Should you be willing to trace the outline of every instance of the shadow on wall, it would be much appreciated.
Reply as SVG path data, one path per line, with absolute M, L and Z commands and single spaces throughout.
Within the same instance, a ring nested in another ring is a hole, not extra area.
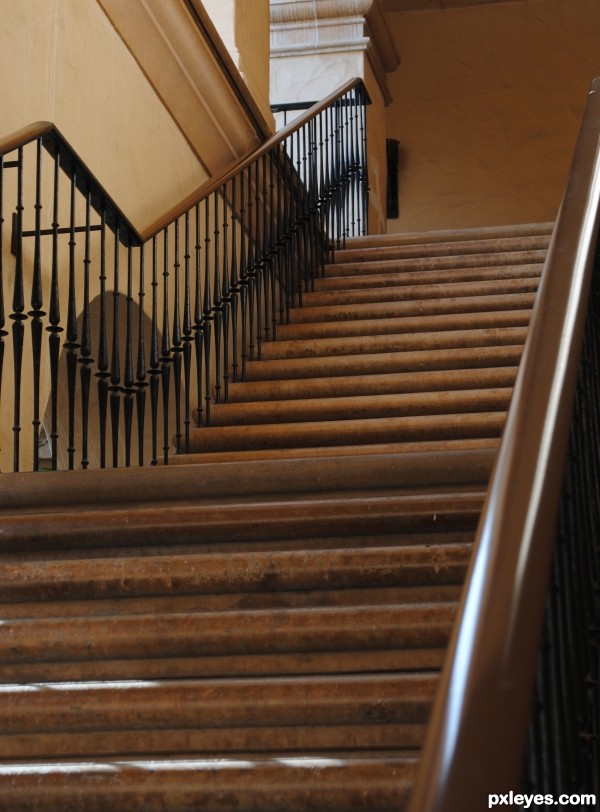
M 51 470 L 52 445 L 56 443 L 57 469 L 101 467 L 104 459 L 106 467 L 123 466 L 129 460 L 132 465 L 147 465 L 163 456 L 165 443 L 171 454 L 174 450 L 170 432 L 163 428 L 164 417 L 162 365 L 157 368 L 156 376 L 160 390 L 155 415 L 152 415 L 149 381 L 151 375 L 137 376 L 137 354 L 141 345 L 145 356 L 144 370 L 148 368 L 152 337 L 151 320 L 133 301 L 125 304 L 123 295 L 106 295 L 106 336 L 108 368 L 97 360 L 102 354 L 100 350 L 101 296 L 97 296 L 90 305 L 91 344 L 94 358 L 87 364 L 79 348 L 63 347 L 59 358 L 56 400 L 55 432 L 53 432 L 53 415 L 52 394 L 48 399 L 44 413 L 40 452 L 40 469 Z M 174 386 L 171 380 L 167 399 L 169 411 L 174 406 Z M 78 321 L 78 335 L 82 336 L 83 318 L 80 314 Z M 148 430 L 154 422 L 155 432 Z M 128 379 L 132 371 L 133 385 Z M 153 434 L 156 438 L 153 449 Z M 132 348 L 128 357 L 128 346 Z

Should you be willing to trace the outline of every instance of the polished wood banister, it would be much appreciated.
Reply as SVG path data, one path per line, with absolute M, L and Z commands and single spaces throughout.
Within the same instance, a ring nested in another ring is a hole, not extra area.
M 54 155 L 54 144 L 59 144 L 62 157 L 62 167 L 67 171 L 73 166 L 77 166 L 77 185 L 80 189 L 87 186 L 92 190 L 92 205 L 101 197 L 108 210 L 107 222 L 111 227 L 116 220 L 124 225 L 127 233 L 122 235 L 126 242 L 137 245 L 142 243 L 142 237 L 126 215 L 122 211 L 54 123 L 46 121 L 40 121 L 28 125 L 0 139 L 0 156 L 7 154 L 40 138 L 48 151 Z
M 46 121 L 38 121 L 25 126 L 10 134 L 0 137 L 0 156 L 6 154 L 39 138 L 55 130 L 53 123 Z
M 308 121 L 321 113 L 337 100 L 356 87 L 361 87 L 365 103 L 370 104 L 371 100 L 361 78 L 352 78 L 322 100 L 308 109 L 291 123 L 274 134 L 252 153 L 236 162 L 229 168 L 216 177 L 210 179 L 170 210 L 162 217 L 146 229 L 141 232 L 142 239 L 146 241 L 162 231 L 161 230 L 206 197 L 223 186 L 235 176 L 265 155 L 278 144 L 283 142 L 291 135 L 304 127 Z
M 249 166 L 266 154 L 275 146 L 303 127 L 307 121 L 320 113 L 337 100 L 353 89 L 360 86 L 366 104 L 370 104 L 371 100 L 361 78 L 353 78 L 306 111 L 287 126 L 269 138 L 259 147 L 247 156 L 237 161 L 230 167 L 200 186 L 148 227 L 139 231 L 134 227 L 113 201 L 112 206 L 129 228 L 136 244 L 140 244 L 149 240 L 198 203 L 203 200 Z M 27 126 L 0 139 L 0 155 L 7 153 L 40 137 L 53 134 L 57 137 L 63 147 L 73 154 L 99 189 L 103 191 L 105 199 L 111 199 L 64 137 L 52 122 L 42 121 Z
M 414 812 L 478 812 L 486 807 L 489 793 L 520 792 L 524 750 L 564 468 L 600 218 L 600 77 L 592 84 L 562 204 L 552 240 L 502 442 L 479 525 L 473 559 L 431 721 L 410 809 Z

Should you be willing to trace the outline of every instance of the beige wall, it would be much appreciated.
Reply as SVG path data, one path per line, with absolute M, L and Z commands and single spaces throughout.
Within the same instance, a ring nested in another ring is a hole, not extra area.
M 155 219 L 207 178 L 206 172 L 101 8 L 94 0 L 0 0 L 0 71 L 3 78 L 1 94 L 0 135 L 4 135 L 36 120 L 49 120 L 56 124 L 115 200 L 139 229 Z
M 589 85 L 600 72 L 600 0 L 528 0 L 440 11 L 389 14 L 390 23 L 402 64 L 388 79 L 394 101 L 387 111 L 388 136 L 400 140 L 400 219 L 389 221 L 388 231 L 402 231 L 552 220 L 556 214 Z
M 142 231 L 204 183 L 209 171 L 220 172 L 247 152 L 260 138 L 229 87 L 183 0 L 39 0 L 0 0 L 0 69 L 3 80 L 0 95 L 0 138 L 36 120 L 52 120 L 132 223 Z M 0 410 L 0 471 L 12 468 L 12 387 L 13 343 L 10 334 L 5 340 L 6 346 Z M 32 378 L 31 326 L 26 320 L 23 362 L 21 457 L 25 469 L 31 466 Z M 16 172 L 8 173 L 4 185 L 5 224 L 3 239 L 5 309 L 9 316 L 15 261 L 9 250 L 10 210 L 15 204 Z M 52 171 L 45 162 L 43 173 L 43 227 L 48 227 L 52 211 Z M 41 371 L 41 407 L 43 412 L 50 388 L 47 337 L 44 332 Z M 33 244 L 29 240 L 24 247 L 26 312 L 31 286 Z M 47 307 L 51 243 L 46 237 L 42 245 L 42 266 L 45 288 L 44 307 Z M 25 218 L 32 219 L 34 196 L 31 182 L 25 180 Z M 67 216 L 68 182 L 61 180 L 60 224 Z M 98 293 L 97 249 L 93 249 L 91 299 Z M 77 241 L 76 269 L 83 269 L 83 238 Z M 66 239 L 61 237 L 61 269 L 68 269 Z M 62 316 L 66 318 L 66 272 L 61 283 Z M 121 303 L 125 301 L 126 273 L 120 273 Z M 82 312 L 81 286 L 77 298 L 77 310 Z M 78 223 L 86 221 L 80 209 Z

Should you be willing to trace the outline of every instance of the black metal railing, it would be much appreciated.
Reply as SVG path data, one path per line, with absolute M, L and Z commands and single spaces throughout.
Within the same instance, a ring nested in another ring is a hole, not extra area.
M 214 181 L 142 235 L 135 229 L 52 125 L 36 125 L 0 142 L 0 430 L 2 441 L 2 471 L 155 464 L 188 449 L 191 427 L 210 425 L 211 404 L 227 400 L 229 383 L 245 379 L 248 362 L 261 357 L 263 342 L 273 340 L 331 256 L 347 237 L 367 231 L 366 92 L 360 80 L 353 80 L 279 133 L 229 173 Z
M 528 744 L 525 782 L 527 793 L 553 796 L 592 793 L 600 799 L 600 414 L 600 238 L 596 244 L 596 258 L 572 422 L 566 472 L 561 501 L 551 577 Z

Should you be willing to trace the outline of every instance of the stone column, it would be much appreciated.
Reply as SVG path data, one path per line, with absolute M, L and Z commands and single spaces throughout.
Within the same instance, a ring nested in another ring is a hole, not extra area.
M 385 107 L 391 100 L 385 76 L 397 68 L 399 61 L 393 42 L 388 32 L 378 0 L 270 0 L 271 18 L 271 103 L 319 101 L 349 79 L 356 77 L 363 78 L 372 101 L 367 118 L 370 201 L 370 233 L 381 233 L 386 231 L 386 144 Z

